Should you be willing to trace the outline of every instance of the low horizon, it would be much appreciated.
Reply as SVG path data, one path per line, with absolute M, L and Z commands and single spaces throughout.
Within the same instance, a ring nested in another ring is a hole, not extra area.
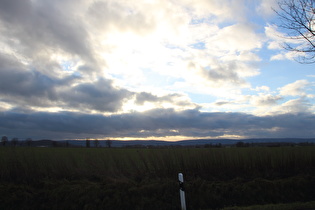
M 148 138 L 144 139 L 136 138 L 129 139 L 117 138 L 108 138 L 100 139 L 96 138 L 96 139 L 91 138 L 81 139 L 74 139 L 76 138 L 70 139 L 56 139 L 44 138 L 40 139 L 24 138 L 21 139 L 17 138 L 20 141 L 25 141 L 29 140 L 36 141 L 41 141 L 45 140 L 52 141 L 84 141 L 88 140 L 93 141 L 97 140 L 98 141 L 109 141 L 107 140 L 114 141 L 127 141 L 125 142 L 132 141 L 155 141 L 172 142 L 191 141 L 208 141 L 206 140 L 214 141 L 219 140 L 217 141 L 224 140 L 235 141 L 254 140 L 315 140 L 315 138 L 289 138 L 291 137 L 283 138 L 275 138 L 269 137 L 271 138 L 191 138 L 176 140 L 158 139 Z M 9 141 L 12 139 L 8 139 Z

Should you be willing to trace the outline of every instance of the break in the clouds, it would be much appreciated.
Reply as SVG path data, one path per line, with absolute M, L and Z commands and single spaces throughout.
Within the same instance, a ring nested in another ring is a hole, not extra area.
M 54 139 L 96 137 L 139 138 L 164 138 L 169 140 L 182 138 L 255 137 L 315 137 L 310 127 L 314 122 L 314 76 L 314 66 L 297 64 L 293 60 L 295 56 L 282 50 L 281 30 L 274 24 L 278 21 L 272 9 L 276 7 L 276 0 L 261 1 L 232 0 L 209 1 L 203 0 L 198 2 L 189 0 L 171 1 L 139 0 L 135 1 L 117 0 L 62 0 L 53 1 L 43 0 L 0 0 L 0 135 Z

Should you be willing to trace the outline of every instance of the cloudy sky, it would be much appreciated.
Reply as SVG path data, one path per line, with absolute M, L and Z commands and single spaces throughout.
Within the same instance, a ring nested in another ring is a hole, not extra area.
M 92 138 L 107 139 L 163 139 L 170 140 L 207 138 L 315 137 L 315 65 L 298 64 L 294 59 L 298 55 L 283 50 L 283 31 L 276 26 L 278 20 L 272 9 L 277 7 L 276 0 L 133 0 L 0 0 L 0 136 L 24 138 L 76 139 Z

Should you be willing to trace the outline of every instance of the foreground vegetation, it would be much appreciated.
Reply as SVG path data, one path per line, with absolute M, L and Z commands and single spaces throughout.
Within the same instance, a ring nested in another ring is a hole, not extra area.
M 103 148 L 0 148 L 0 209 L 180 209 L 177 176 L 178 172 L 182 172 L 185 177 L 185 186 L 188 209 L 209 209 L 232 208 L 256 205 L 273 204 L 304 203 L 315 200 L 315 146 L 305 147 L 280 147 L 272 148 L 264 147 L 242 148 L 173 148 L 169 149 Z M 309 206 L 315 204 L 310 202 Z

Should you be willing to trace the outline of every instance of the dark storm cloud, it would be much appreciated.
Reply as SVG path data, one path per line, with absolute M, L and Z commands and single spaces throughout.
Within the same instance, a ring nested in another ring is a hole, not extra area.
M 35 70 L 29 70 L 26 65 L 21 64 L 18 60 L 11 56 L 0 54 L 0 100 L 11 103 L 16 107 L 34 106 L 35 107 L 47 107 L 54 106 L 66 108 L 75 108 L 94 109 L 104 111 L 117 111 L 121 106 L 125 98 L 126 99 L 134 94 L 124 89 L 113 88 L 111 80 L 100 79 L 94 83 L 82 82 L 75 86 L 71 85 L 81 78 L 74 75 L 67 76 L 63 78 L 55 78 L 41 73 Z
M 15 71 L 10 71 L 10 73 L 5 72 L 1 72 L 0 87 L 1 90 L 0 93 L 1 98 L 12 102 L 23 101 L 33 105 L 42 106 L 44 101 L 46 101 L 46 105 L 52 104 L 46 100 L 52 101 L 56 99 L 56 94 L 54 89 L 55 81 L 48 77 L 38 72 L 34 72 L 30 73 Z
M 21 101 L 16 104 L 22 106 L 26 103 L 36 104 L 39 103 L 43 104 L 47 100 L 54 100 L 56 96 L 55 95 L 54 86 L 61 82 L 42 74 L 41 72 L 27 70 L 24 66 L 15 59 L 11 57 L 0 54 L 0 97 L 3 101 L 12 102 L 16 102 Z M 39 100 L 37 99 L 42 98 Z
M 1 94 L 8 95 L 19 95 L 25 97 L 29 97 L 33 95 L 39 96 L 43 96 L 47 94 L 52 96 L 52 87 L 57 83 L 51 78 L 47 77 L 47 76 L 35 71 L 33 72 L 24 72 L 12 70 L 10 72 L 6 71 L 1 72 L 1 82 L 0 84 Z
M 0 71 L 1 77 L 0 80 L 0 99 L 3 101 L 13 103 L 17 107 L 23 107 L 27 106 L 34 107 L 58 107 L 68 109 L 76 108 L 82 111 L 90 110 L 109 111 L 116 111 L 120 109 L 124 101 L 134 95 L 133 93 L 123 89 L 113 88 L 111 80 L 100 79 L 94 83 L 83 82 L 75 86 L 70 85 L 79 78 L 72 76 L 61 79 L 52 78 L 35 71 L 24 71 L 12 69 L 8 71 Z
M 114 112 L 119 110 L 125 101 L 131 98 L 135 94 L 125 89 L 116 88 L 112 85 L 112 81 L 104 79 L 99 79 L 98 81 L 91 83 L 82 83 L 64 90 L 60 94 L 60 96 L 64 102 L 66 102 L 69 107 L 86 109 L 87 110 L 93 110 Z
M 50 113 L 38 112 L 34 113 L 8 112 L 2 112 L 0 120 L 0 134 L 5 135 L 13 130 L 21 138 L 32 133 L 32 138 L 61 138 L 62 136 L 70 138 L 102 136 L 102 137 L 111 136 L 121 137 L 126 136 L 140 137 L 155 136 L 182 135 L 196 137 L 217 136 L 221 136 L 225 134 L 232 135 L 243 135 L 247 137 L 312 137 L 315 133 L 313 126 L 315 122 L 315 115 L 305 114 L 287 114 L 272 116 L 258 117 L 250 114 L 234 113 L 206 113 L 195 110 L 189 110 L 177 112 L 172 109 L 157 109 L 141 113 L 137 112 L 133 113 L 108 116 L 98 115 L 90 115 L 70 112 Z M 46 132 L 48 136 L 41 136 Z
M 12 42 L 15 48 L 31 57 L 36 55 L 39 52 L 47 52 L 47 50 L 51 50 L 62 49 L 63 51 L 81 56 L 86 59 L 93 60 L 92 53 L 88 46 L 88 34 L 79 22 L 68 14 L 72 14 L 68 10 L 59 8 L 58 6 L 64 6 L 64 4 L 55 4 L 51 1 L 37 1 L 36 4 L 29 0 L 0 0 L 0 25 L 2 22 L 2 27 L 1 32 L 3 37 L 7 37 L 8 41 L 14 36 L 15 42 Z

